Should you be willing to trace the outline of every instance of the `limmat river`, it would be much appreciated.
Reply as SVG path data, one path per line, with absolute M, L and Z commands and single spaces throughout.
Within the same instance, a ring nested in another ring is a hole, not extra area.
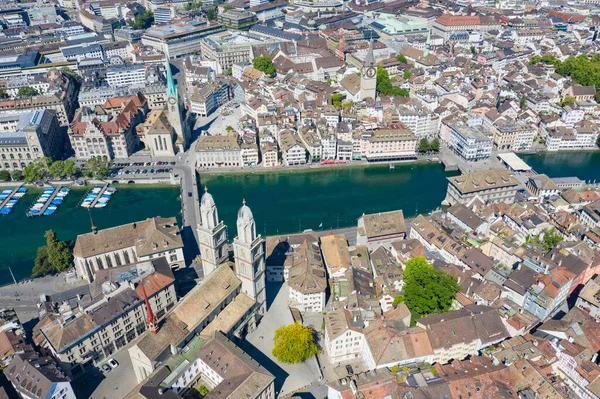
M 584 151 L 580 152 L 546 153 L 530 155 L 523 155 L 520 157 L 538 173 L 546 174 L 550 177 L 576 177 L 589 182 L 600 181 L 600 151 Z
M 253 212 L 258 234 L 271 235 L 298 232 L 307 229 L 326 229 L 353 226 L 362 214 L 402 209 L 407 217 L 439 208 L 446 194 L 447 177 L 456 173 L 448 174 L 440 164 L 402 164 L 392 170 L 386 165 L 351 167 L 270 173 L 236 174 L 200 174 L 201 184 L 208 187 L 209 192 L 213 195 L 220 217 L 228 226 L 232 237 L 235 233 L 237 212 L 244 199 Z
M 386 165 L 255 173 L 223 174 L 200 174 L 201 184 L 206 185 L 214 198 L 221 218 L 228 225 L 230 238 L 236 234 L 236 213 L 244 198 L 252 209 L 259 234 L 268 235 L 293 233 L 306 229 L 325 229 L 354 226 L 358 217 L 364 213 L 369 213 L 403 209 L 406 217 L 432 211 L 440 206 L 447 188 L 447 177 L 457 173 L 446 173 L 441 164 L 401 164 L 392 170 Z M 19 201 L 12 214 L 0 217 L 0 240 L 2 247 L 0 254 L 0 285 L 12 282 L 8 267 L 12 269 L 17 280 L 29 278 L 38 246 L 44 245 L 44 231 L 53 229 L 61 240 L 74 240 L 78 234 L 89 232 L 91 224 L 87 210 L 78 205 L 86 189 L 74 189 L 54 215 L 28 218 L 24 215 L 41 191 L 30 189 L 29 193 Z M 105 208 L 91 210 L 95 225 L 100 229 L 141 220 L 155 216 L 180 216 L 179 188 L 175 186 L 152 186 L 122 185 Z M 547 174 L 551 177 L 576 176 L 586 180 L 600 180 L 600 152 L 595 152 L 522 156 L 538 172 Z

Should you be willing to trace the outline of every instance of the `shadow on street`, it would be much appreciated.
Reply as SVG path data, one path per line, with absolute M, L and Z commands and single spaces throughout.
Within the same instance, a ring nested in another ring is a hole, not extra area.
M 102 399 L 106 398 L 94 398 L 92 395 L 95 390 L 106 377 L 103 374 L 99 369 L 93 368 L 95 369 L 91 369 L 82 375 L 72 382 L 72 386 L 77 398 Z
M 191 226 L 183 226 L 181 233 L 184 246 L 183 250 L 186 266 L 189 266 L 200 252 L 198 244 L 195 237 Z
M 278 282 L 267 282 L 266 285 L 266 298 L 267 310 L 269 310 L 273 302 L 277 296 L 283 284 L 284 283 Z

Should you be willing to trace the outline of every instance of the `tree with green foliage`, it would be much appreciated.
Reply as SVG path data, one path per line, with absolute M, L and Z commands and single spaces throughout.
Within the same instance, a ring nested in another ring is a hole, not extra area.
M 397 295 L 399 296 L 395 296 L 393 301 L 392 305 L 394 308 L 398 306 L 400 303 L 404 303 L 405 299 L 406 298 L 402 295 Z
M 232 76 L 232 66 L 231 66 L 226 70 L 225 75 L 228 76 Z
M 191 11 L 196 10 L 201 8 L 203 4 L 202 1 L 189 1 L 189 2 L 185 4 L 183 8 L 185 12 L 186 11 Z
M 539 63 L 554 65 L 556 73 L 563 76 L 569 76 L 577 83 L 584 86 L 596 86 L 596 101 L 600 101 L 600 54 L 596 54 L 592 56 L 585 54 L 579 54 L 581 55 L 568 57 L 566 60 L 562 61 L 551 55 L 537 56 L 530 57 L 530 63 L 534 64 Z
M 376 88 L 378 92 L 382 94 L 390 92 L 392 90 L 392 86 L 388 71 L 384 68 L 378 64 L 377 68 L 376 79 Z
M 530 58 L 530 64 L 532 64 L 542 63 L 555 65 L 554 64 L 559 61 L 554 55 L 545 55 L 541 56 L 537 55 L 535 55 Z
M 45 232 L 46 245 L 38 248 L 36 257 L 32 271 L 31 277 L 37 277 L 68 270 L 73 266 L 73 257 L 71 249 L 67 243 L 62 241 L 57 238 L 56 234 L 52 229 Z
M 352 108 L 350 107 L 354 106 L 354 102 L 352 101 L 347 101 L 342 104 L 342 108 L 346 109 L 347 108 Z
M 264 55 L 256 57 L 253 61 L 253 67 L 258 70 L 266 74 L 271 77 L 273 77 L 276 75 L 276 71 L 271 59 L 269 56 Z
M 55 270 L 52 266 L 48 261 L 47 246 L 42 246 L 38 248 L 31 275 L 32 278 L 44 276 L 55 272 Z
M 22 179 L 23 177 L 23 172 L 20 170 L 13 170 L 11 173 L 11 177 L 13 181 L 17 181 Z
M 69 269 L 73 266 L 73 256 L 70 248 L 66 243 L 58 239 L 56 233 L 52 230 L 48 230 L 45 234 L 47 250 L 48 262 L 59 272 L 65 271 Z
M 49 174 L 55 179 L 65 178 L 69 178 L 79 173 L 79 171 L 74 161 L 70 160 L 63 161 L 61 160 L 57 160 L 52 163 L 49 167 Z
M 542 236 L 541 243 L 544 247 L 544 251 L 547 252 L 551 250 L 557 244 L 563 240 L 563 236 L 556 229 L 552 227 L 553 228 L 547 228 L 542 230 Z
M 575 97 L 571 96 L 565 96 L 562 100 L 560 104 L 562 107 L 569 106 L 575 104 L 576 100 Z
M 226 12 L 234 8 L 233 7 L 233 6 L 229 4 L 225 4 L 224 6 L 223 4 L 223 11 Z
M 275 331 L 275 335 L 273 339 L 274 343 L 274 347 L 272 353 L 280 362 L 290 364 L 300 363 L 317 354 L 318 350 L 314 340 L 313 330 L 298 323 L 294 323 L 289 325 L 280 327 Z
M 413 74 L 411 70 L 405 70 L 403 74 L 403 77 L 405 80 L 410 78 Z
M 8 98 L 9 96 L 8 94 L 4 89 L 0 89 L 0 98 L 5 99 L 3 98 Z
M 198 387 L 198 391 L 201 395 L 206 396 L 210 391 L 205 385 L 201 385 Z
M 339 93 L 335 93 L 331 95 L 331 97 L 332 105 L 336 107 L 341 107 L 342 105 L 343 95 Z
M 404 64 L 408 64 L 408 62 L 405 56 L 401 54 L 399 54 L 396 56 L 396 60 Z
M 429 151 L 429 141 L 426 139 L 428 138 L 423 138 L 419 141 L 418 152 L 423 153 L 425 153 Z
M 23 86 L 19 88 L 17 95 L 19 97 L 34 97 L 39 95 L 39 91 L 36 89 L 30 86 Z
M 153 10 L 147 9 L 142 13 L 137 15 L 132 19 L 128 21 L 128 25 L 134 29 L 141 30 L 149 28 L 154 22 L 154 15 Z
M 79 174 L 80 171 L 78 167 L 76 166 L 75 161 L 71 160 L 65 160 L 63 166 L 63 170 L 62 177 L 66 178 L 70 178 Z
M 54 179 L 58 179 L 63 176 L 62 175 L 64 167 L 64 161 L 60 160 L 57 160 L 52 163 L 49 168 L 49 173 Z
M 403 288 L 406 306 L 413 312 L 421 316 L 425 316 L 435 313 L 443 313 L 449 310 L 456 295 L 460 290 L 456 277 L 439 270 L 434 269 L 423 257 L 415 257 L 406 262 L 406 268 L 404 272 L 404 280 L 405 284 Z
M 9 171 L 5 170 L 0 170 L 0 181 L 10 181 L 11 177 L 11 173 Z
M 46 157 L 36 159 L 26 166 L 23 171 L 24 181 L 27 183 L 31 183 L 42 182 L 46 181 L 49 176 L 49 168 L 52 163 L 52 158 Z
M 389 75 L 388 71 L 379 65 L 377 66 L 376 83 L 376 90 L 382 95 L 408 97 L 410 92 L 406 89 L 398 87 L 392 85 Z
M 212 8 L 206 11 L 206 16 L 209 21 L 213 21 L 217 19 L 218 13 L 218 9 L 215 7 Z
M 333 82 L 334 81 L 330 78 L 327 79 L 327 83 L 330 87 L 331 86 Z
M 112 166 L 113 161 L 109 159 L 105 156 L 95 156 L 86 161 L 83 170 L 83 174 L 88 177 L 92 177 L 95 179 L 101 179 L 106 177 Z
M 474 56 L 477 54 L 477 51 L 475 47 L 473 46 L 471 46 L 470 49 L 471 54 Z
M 435 137 L 430 143 L 429 146 L 429 150 L 437 153 L 440 149 L 440 142 L 439 138 Z
M 524 110 L 526 108 L 527 104 L 527 97 L 526 95 L 522 95 L 519 100 L 519 105 L 522 110 Z

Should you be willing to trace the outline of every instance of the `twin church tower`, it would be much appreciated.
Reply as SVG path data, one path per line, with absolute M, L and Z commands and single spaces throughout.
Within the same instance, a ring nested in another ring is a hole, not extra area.
M 243 200 L 243 206 L 238 210 L 237 219 L 237 235 L 234 239 L 233 243 L 235 266 L 235 273 L 242 283 L 242 292 L 255 300 L 257 313 L 263 316 L 266 312 L 265 270 L 266 258 L 266 242 L 261 236 L 256 234 L 256 227 L 252 212 Z M 228 260 L 228 251 L 227 228 L 219 219 L 216 205 L 212 196 L 206 189 L 200 201 L 201 221 L 197 228 L 204 278 Z

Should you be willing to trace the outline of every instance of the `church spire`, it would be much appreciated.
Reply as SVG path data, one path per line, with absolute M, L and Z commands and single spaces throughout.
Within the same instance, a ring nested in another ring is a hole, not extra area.
M 167 88 L 166 92 L 167 96 L 167 97 L 172 96 L 177 99 L 177 87 L 174 81 L 171 68 L 169 61 L 168 56 L 166 56 L 165 61 L 165 68 Z
M 431 42 L 431 31 L 429 28 L 426 42 L 426 44 L 424 52 L 424 57 L 427 57 L 429 54 Z
M 142 288 L 147 315 L 147 323 L 150 330 L 151 331 L 155 334 L 158 332 L 158 326 L 156 317 L 153 312 L 151 307 L 145 290 L 144 281 L 142 280 L 141 279 L 140 283 L 142 286 Z
M 369 46 L 367 54 L 364 60 L 364 66 L 366 67 L 371 66 L 375 66 L 375 59 L 373 53 L 373 39 L 371 35 Z

